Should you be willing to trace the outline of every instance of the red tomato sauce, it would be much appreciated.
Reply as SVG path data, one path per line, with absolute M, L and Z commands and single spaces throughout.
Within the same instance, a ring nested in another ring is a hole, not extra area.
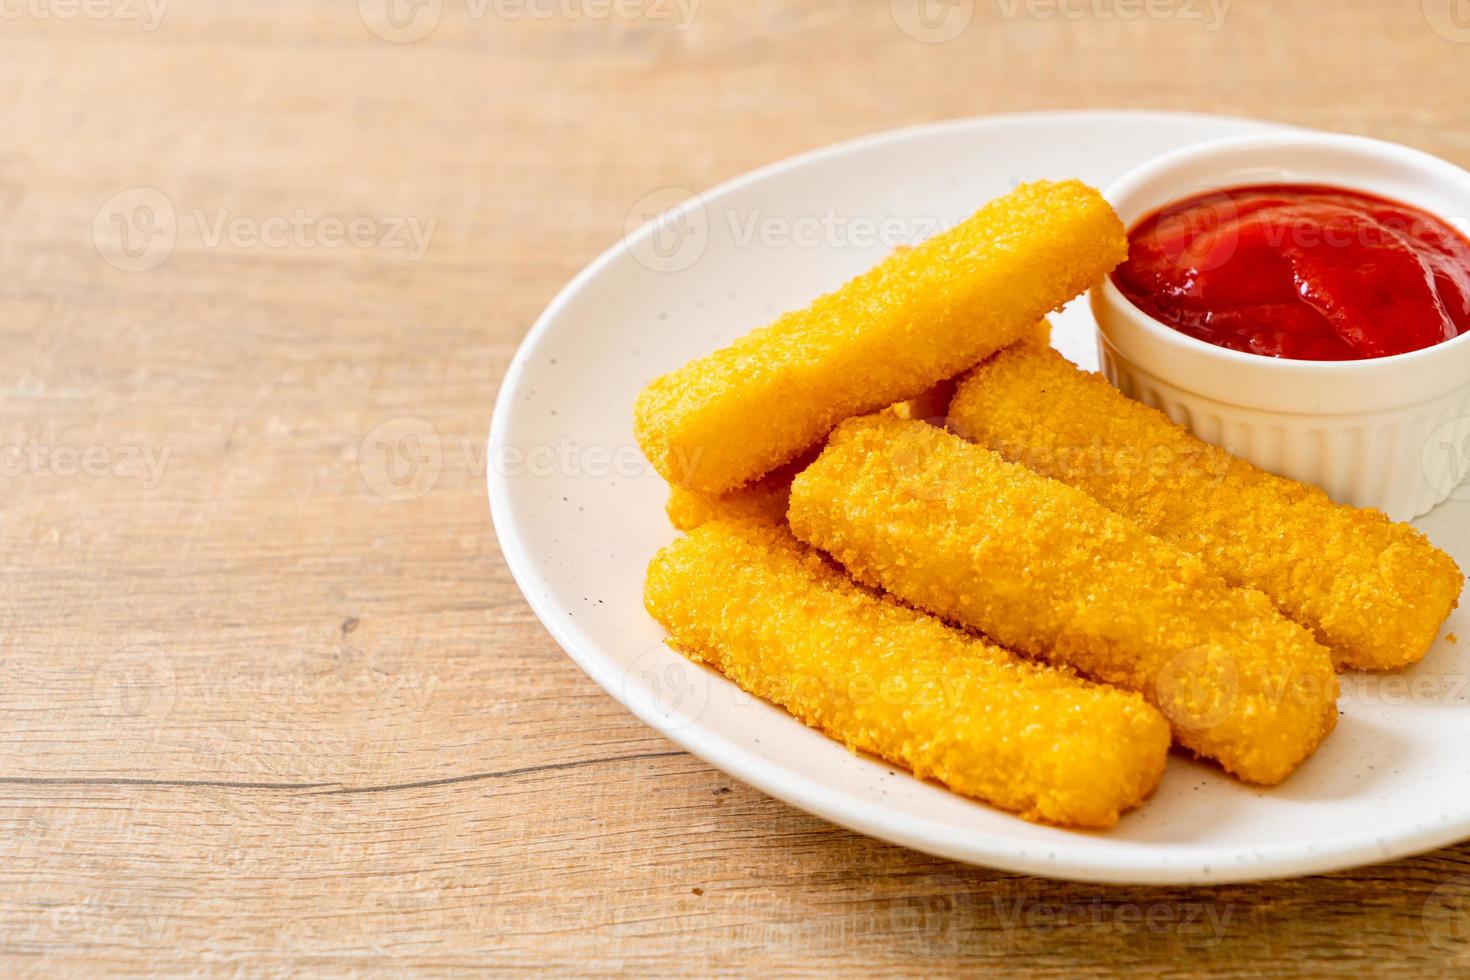
M 1112 274 L 1117 287 L 1141 310 L 1176 330 L 1221 347 L 1273 357 L 1323 361 L 1367 359 L 1425 349 L 1470 331 L 1470 240 L 1441 218 L 1414 207 L 1356 191 L 1317 185 L 1256 185 L 1206 193 L 1175 202 L 1141 221 L 1130 233 L 1130 258 Z

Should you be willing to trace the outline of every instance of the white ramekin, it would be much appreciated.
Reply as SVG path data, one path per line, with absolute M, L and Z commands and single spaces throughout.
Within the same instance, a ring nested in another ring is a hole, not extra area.
M 1104 375 L 1125 393 L 1162 410 L 1197 435 L 1269 471 L 1320 486 L 1340 503 L 1378 508 L 1397 521 L 1419 517 L 1456 492 L 1470 453 L 1470 333 L 1425 350 L 1371 360 L 1322 362 L 1272 358 L 1221 348 L 1169 328 L 1132 305 L 1110 278 L 1092 292 L 1092 305 L 1099 327 L 1099 354 Z M 1207 190 L 1266 183 L 1317 183 L 1356 189 L 1420 207 L 1470 234 L 1470 173 L 1421 151 L 1366 138 L 1304 132 L 1208 142 L 1158 157 L 1124 176 L 1106 192 L 1127 227 L 1172 201 Z

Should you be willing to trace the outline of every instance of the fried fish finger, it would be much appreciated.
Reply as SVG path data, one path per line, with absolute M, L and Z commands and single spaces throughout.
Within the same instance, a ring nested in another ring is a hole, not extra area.
M 1465 579 L 1454 561 L 1411 526 L 1392 522 L 1380 512 L 1337 505 L 1320 489 L 1267 473 L 1174 425 L 1164 414 L 1126 397 L 1099 376 L 1081 371 L 1055 351 L 1024 342 L 1002 352 L 967 377 L 950 409 L 950 425 L 956 432 L 1031 469 L 1078 488 L 1157 535 L 1196 555 L 1230 583 L 1264 591 L 1285 614 L 1314 630 L 1342 668 L 1393 669 L 1422 659 L 1457 602 Z
M 1038 320 L 1096 282 L 1126 256 L 1127 242 L 1119 217 L 1096 191 L 1077 181 L 1030 183 L 985 206 L 970 219 L 911 250 L 902 251 L 803 310 L 789 313 L 728 347 L 653 381 L 637 398 L 634 429 L 643 451 L 667 482 L 717 495 L 760 478 L 820 440 L 841 420 L 913 398 L 1023 336 Z
M 1336 723 L 1337 680 L 1329 654 L 1304 628 L 1282 616 L 1262 593 L 1230 587 L 1198 559 L 1147 533 L 1082 492 L 1032 472 L 931 425 L 879 416 L 847 421 L 835 431 L 821 457 L 794 481 L 788 520 L 797 537 L 830 553 L 858 579 L 952 622 L 977 630 L 1018 652 L 1074 667 L 1090 677 L 1142 694 L 1172 721 L 1176 741 L 1248 781 L 1266 785 L 1278 783 L 1309 755 Z
M 795 460 L 751 483 L 722 494 L 709 494 L 671 484 L 666 512 L 675 529 L 688 532 L 710 521 L 721 519 L 755 521 L 770 525 L 784 525 L 789 499 L 791 483 L 797 473 L 816 458 L 818 446 Z
M 949 406 L 957 390 L 959 378 L 951 378 L 940 382 L 919 396 L 891 406 L 886 410 L 900 418 L 926 421 L 938 425 L 945 425 Z M 1051 328 L 1050 320 L 1042 319 L 1023 337 L 1022 341 L 1031 341 L 1046 345 L 1050 344 Z M 811 459 L 815 459 L 816 453 L 811 452 Z
M 695 661 L 708 663 L 746 691 L 788 709 L 796 718 L 857 750 L 872 753 L 963 793 L 1036 820 L 1070 826 L 1106 828 L 1152 793 L 1162 773 L 1169 743 L 1168 724 L 1138 696 L 1089 683 L 1069 672 L 1026 663 L 1007 652 L 859 587 L 822 557 L 801 545 L 783 528 L 715 520 L 659 552 L 650 567 L 644 593 L 648 612 L 670 631 L 670 643 Z

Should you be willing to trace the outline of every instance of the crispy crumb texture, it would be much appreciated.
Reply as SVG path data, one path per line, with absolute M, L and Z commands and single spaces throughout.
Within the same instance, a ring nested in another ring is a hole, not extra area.
M 1284 618 L 1260 592 L 1230 587 L 1193 556 L 1149 534 L 1079 490 L 1038 475 L 932 426 L 875 415 L 846 422 L 836 430 L 820 458 L 794 480 L 788 519 L 797 537 L 830 553 L 859 579 L 946 619 L 979 631 L 1022 653 L 1073 666 L 1092 677 L 1142 694 L 1172 721 L 1176 741 L 1250 782 L 1271 785 L 1285 779 L 1335 725 L 1338 686 L 1330 655 L 1304 628 Z
M 899 418 L 925 421 L 942 426 L 946 425 L 949 406 L 957 390 L 959 377 L 943 380 L 917 397 L 890 406 L 887 411 Z M 1041 319 L 1023 339 L 1046 345 L 1050 343 L 1051 325 L 1047 319 Z
M 818 554 L 800 545 L 783 527 L 714 520 L 659 552 L 650 566 L 644 594 L 648 611 L 671 632 L 670 643 L 694 660 L 710 664 L 748 692 L 786 708 L 798 719 L 855 749 L 870 752 L 964 793 L 1036 820 L 1070 826 L 1106 828 L 1149 795 L 1162 775 L 1169 742 L 1169 727 L 1159 713 L 1135 695 L 1090 683 L 1067 671 L 1025 663 L 1005 651 L 858 586 Z
M 1319 489 L 1264 472 L 1174 425 L 1164 414 L 1126 397 L 1100 376 L 1081 371 L 1056 352 L 1024 342 L 1000 353 L 968 376 L 950 408 L 950 424 L 956 432 L 1034 470 L 1077 487 L 1161 537 L 1196 555 L 1228 581 L 1264 591 L 1288 616 L 1312 628 L 1343 668 L 1392 669 L 1416 662 L 1425 655 L 1457 601 L 1465 579 L 1454 561 L 1411 526 L 1392 522 L 1379 512 L 1337 505 Z
M 710 494 L 671 484 L 666 512 L 675 529 L 687 532 L 715 519 L 753 521 L 769 525 L 784 525 L 792 480 L 796 473 L 816 457 L 814 452 L 780 468 L 754 482 L 722 494 Z
M 1023 336 L 1041 318 L 1087 289 L 1126 256 L 1127 242 L 1121 222 L 1098 192 L 1077 181 L 1030 183 L 985 206 L 970 219 L 913 249 L 904 250 L 837 290 L 720 350 L 655 380 L 637 397 L 634 428 L 641 448 L 669 483 L 717 495 L 762 477 L 822 438 L 841 420 L 915 397 Z

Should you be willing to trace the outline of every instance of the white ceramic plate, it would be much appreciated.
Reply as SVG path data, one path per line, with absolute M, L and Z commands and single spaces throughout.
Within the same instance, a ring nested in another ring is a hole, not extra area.
M 1269 130 L 1259 122 L 1177 114 L 1093 112 L 998 117 L 921 127 L 849 143 L 773 165 L 702 195 L 676 219 L 638 229 L 579 274 L 550 305 L 515 356 L 499 395 L 490 437 L 488 479 L 494 521 L 509 567 L 539 618 L 569 655 L 608 692 L 682 748 L 781 800 L 855 830 L 938 855 L 1010 870 L 1080 880 L 1143 883 L 1240 881 L 1321 872 L 1386 860 L 1470 837 L 1470 644 L 1439 643 L 1423 664 L 1400 676 L 1346 676 L 1339 729 L 1299 772 L 1274 791 L 1253 790 L 1201 764 L 1174 757 L 1157 796 L 1108 833 L 1082 833 L 1033 825 L 849 751 L 663 647 L 663 631 L 642 609 L 641 588 L 647 561 L 673 534 L 663 514 L 666 488 L 641 459 L 631 429 L 633 399 L 645 382 L 832 288 L 883 258 L 895 245 L 955 222 L 1024 179 L 1078 177 L 1101 187 L 1152 155 L 1200 140 Z M 1432 538 L 1470 568 L 1470 502 L 1451 502 L 1419 522 Z M 1096 364 L 1090 314 L 1080 301 L 1057 319 L 1056 346 L 1087 368 Z M 670 190 L 639 202 L 629 220 L 667 208 L 681 194 Z M 1470 638 L 1470 622 L 1462 611 L 1445 628 Z

